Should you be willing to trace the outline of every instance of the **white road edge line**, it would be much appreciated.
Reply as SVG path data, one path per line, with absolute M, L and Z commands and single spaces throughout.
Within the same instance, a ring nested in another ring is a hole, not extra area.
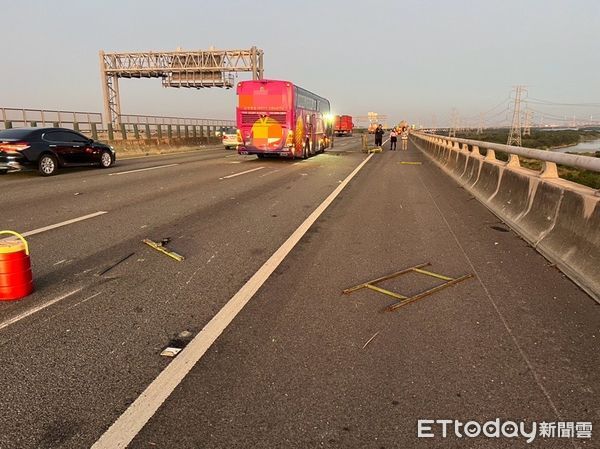
M 165 401 L 226 328 L 260 288 L 309 229 L 352 179 L 371 158 L 372 153 L 348 175 L 325 200 L 321 203 L 240 289 L 179 354 L 157 377 L 111 426 L 93 445 L 90 449 L 125 449 L 156 412 Z
M 94 213 L 83 216 L 62 222 L 22 233 L 23 236 L 26 237 L 34 235 L 50 230 L 64 226 L 81 221 L 99 216 L 108 213 L 107 211 L 99 211 Z
M 109 175 L 109 176 L 126 174 L 139 172 L 153 170 L 157 169 L 170 167 L 179 165 L 179 163 L 172 163 L 174 164 L 170 164 L 139 169 L 132 170 L 120 172 L 112 173 L 107 174 Z
M 231 178 L 245 174 L 249 173 L 266 168 L 263 166 L 240 172 L 229 175 L 228 176 L 220 177 L 219 180 L 227 179 Z
M 81 291 L 84 288 L 79 288 L 79 289 L 72 291 L 38 306 L 30 309 L 14 317 L 4 321 L 5 322 L 0 323 L 0 330 L 1 330 L 35 313 L 48 307 Z

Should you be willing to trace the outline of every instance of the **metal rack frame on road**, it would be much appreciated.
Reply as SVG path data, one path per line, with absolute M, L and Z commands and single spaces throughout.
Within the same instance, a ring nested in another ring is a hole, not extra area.
M 399 308 L 424 298 L 443 289 L 457 284 L 474 276 L 472 274 L 468 274 L 455 278 L 423 269 L 423 268 L 431 265 L 431 263 L 427 262 L 392 273 L 343 290 L 342 294 L 348 294 L 364 288 L 392 297 L 399 300 L 385 308 L 386 311 L 393 311 Z M 412 296 L 406 296 L 383 288 L 376 285 L 377 284 L 412 272 L 418 273 L 446 281 L 444 283 Z

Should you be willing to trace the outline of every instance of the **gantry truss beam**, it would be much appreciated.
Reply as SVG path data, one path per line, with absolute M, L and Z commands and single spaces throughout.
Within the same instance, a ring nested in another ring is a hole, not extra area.
M 180 50 L 169 52 L 126 52 L 106 53 L 100 50 L 100 64 L 104 98 L 104 110 L 106 122 L 116 127 L 119 123 L 119 118 L 121 114 L 118 78 L 161 78 L 164 87 L 205 88 L 213 87 L 230 88 L 234 85 L 233 74 L 239 72 L 252 72 L 252 79 L 263 79 L 263 51 L 255 47 L 245 50 L 217 50 L 213 49 L 192 51 Z

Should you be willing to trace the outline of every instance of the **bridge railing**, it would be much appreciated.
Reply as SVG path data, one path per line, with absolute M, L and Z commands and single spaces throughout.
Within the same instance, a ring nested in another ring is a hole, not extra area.
M 228 127 L 235 126 L 235 121 L 231 120 L 217 119 L 161 116 L 130 115 L 121 115 L 119 119 L 120 125 L 119 129 L 115 130 L 109 126 L 107 130 L 108 136 L 108 140 L 139 140 L 185 138 L 194 138 L 208 141 L 213 140 L 218 135 L 220 127 Z
M 102 114 L 98 112 L 13 108 L 0 107 L 0 129 L 28 127 L 62 127 L 76 130 L 93 138 L 113 142 L 132 141 L 130 142 L 155 140 L 158 144 L 164 141 L 168 142 L 174 139 L 194 139 L 206 142 L 216 141 L 220 127 L 226 127 L 235 126 L 235 122 L 231 120 L 201 118 L 137 115 L 120 115 L 120 126 L 116 129 L 103 123 Z
M 91 135 L 100 131 L 102 127 L 102 114 L 97 112 L 81 111 L 50 110 L 42 109 L 10 108 L 0 107 L 0 112 L 2 120 L 0 124 L 0 129 L 27 127 L 60 127 L 74 129 L 86 134 Z
M 416 132 L 412 134 L 413 143 L 425 153 L 435 163 L 490 210 L 585 290 L 600 303 L 600 198 L 599 191 L 560 177 L 557 165 L 596 172 L 600 172 L 600 158 L 518 147 Z M 504 161 L 497 158 L 498 153 L 505 153 Z
M 475 140 L 449 137 L 418 132 L 412 134 L 425 141 L 477 157 L 482 157 L 486 160 L 501 163 L 513 168 L 521 166 L 521 158 L 540 161 L 543 168 L 539 174 L 541 178 L 559 178 L 556 164 L 600 173 L 600 158 L 586 156 L 513 146 Z M 508 161 L 497 160 L 496 152 L 508 154 Z M 485 155 L 481 155 L 481 150 L 485 150 Z

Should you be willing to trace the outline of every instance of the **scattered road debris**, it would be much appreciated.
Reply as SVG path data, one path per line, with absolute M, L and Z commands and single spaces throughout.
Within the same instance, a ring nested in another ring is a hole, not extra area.
M 167 346 L 160 354 L 161 356 L 173 358 L 174 357 L 180 352 L 181 352 L 182 348 L 168 347 Z
M 111 265 L 104 270 L 100 273 L 97 275 L 101 276 L 103 275 L 131 257 L 136 253 L 134 252 L 132 252 Z
M 149 239 L 144 239 L 141 241 L 156 250 L 180 262 L 184 260 L 184 256 L 181 255 L 173 251 L 169 250 L 166 246 L 170 240 L 169 238 L 164 238 L 159 242 L 155 242 Z
M 176 356 L 180 352 L 182 351 L 193 338 L 194 334 L 187 330 L 180 332 L 176 337 L 170 340 L 167 346 L 160 354 L 162 356 L 171 358 Z
M 386 308 L 387 311 L 392 311 L 428 296 L 443 289 L 473 277 L 473 275 L 469 274 L 454 278 L 437 273 L 432 272 L 424 269 L 423 268 L 432 264 L 427 262 L 392 273 L 358 285 L 347 289 L 343 290 L 342 294 L 349 294 L 360 289 L 366 288 L 392 297 L 399 300 Z M 410 297 L 382 288 L 376 285 L 377 284 L 411 272 L 418 273 L 436 278 L 445 281 L 445 282 L 430 289 Z
M 368 344 L 373 340 L 374 340 L 376 336 L 381 332 L 379 331 L 378 331 L 363 345 L 362 349 L 365 349 Z
M 402 162 L 398 162 L 398 164 L 403 165 L 422 165 L 422 162 L 412 161 L 400 161 Z

